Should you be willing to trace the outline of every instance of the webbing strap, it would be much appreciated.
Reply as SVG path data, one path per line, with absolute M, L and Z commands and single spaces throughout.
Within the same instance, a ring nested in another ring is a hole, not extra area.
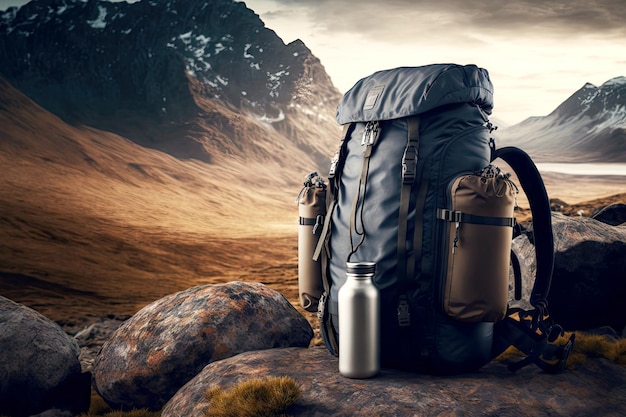
M 408 215 L 412 188 L 416 178 L 419 140 L 419 119 L 416 117 L 407 118 L 407 127 L 408 135 L 407 142 L 402 159 L 402 181 L 398 219 L 397 255 L 398 257 L 398 279 L 402 287 L 408 281 L 412 278 L 407 275 L 407 263 L 408 265 L 407 251 Z
M 510 261 L 511 259 L 511 264 L 513 272 L 514 280 L 514 294 L 515 300 L 521 300 L 522 296 L 522 283 L 521 268 L 519 260 L 514 250 L 510 251 L 511 256 Z
M 410 277 L 415 276 L 415 272 L 417 269 L 417 264 L 419 261 L 422 265 L 420 271 L 425 271 L 426 258 L 422 257 L 423 237 L 423 228 L 424 208 L 428 187 L 428 183 L 430 179 L 430 171 L 425 169 L 426 163 L 425 159 L 418 162 L 418 172 L 420 180 L 418 196 L 417 196 L 415 212 L 415 224 L 413 242 L 414 249 L 409 258 L 407 272 Z M 417 254 L 421 257 L 418 259 Z
M 370 158 L 373 150 L 373 146 L 379 134 L 379 125 L 377 121 L 374 122 L 367 122 L 361 144 L 365 146 L 363 156 L 362 168 L 358 185 L 352 204 L 350 215 L 350 225 L 349 234 L 351 249 L 346 262 L 349 262 L 351 257 L 363 243 L 365 238 L 365 232 L 363 220 L 364 199 L 366 198 L 368 178 L 370 163 Z M 355 232 L 359 237 L 358 243 L 354 246 L 352 238 Z M 358 228 L 357 219 L 360 218 L 360 231 Z M 361 215 L 359 216 L 359 201 L 361 201 L 360 211 Z
M 446 209 L 437 209 L 437 218 L 450 222 L 497 226 L 504 226 L 513 227 L 515 224 L 515 218 L 509 217 L 498 217 L 475 215 L 458 211 L 454 211 Z
M 327 213 L 325 217 L 323 227 L 316 247 L 312 259 L 316 261 L 320 259 L 321 253 L 324 248 L 328 248 L 328 241 L 330 237 L 330 229 L 331 217 L 333 212 L 336 205 L 336 199 L 327 200 Z M 322 267 L 322 275 L 324 278 L 325 271 Z
M 312 226 L 314 226 L 316 223 L 317 219 L 315 218 L 311 218 L 299 217 L 299 225 Z
M 509 364 L 508 369 L 513 372 L 532 363 L 549 373 L 558 373 L 565 369 L 567 360 L 573 349 L 575 334 L 571 335 L 564 345 L 558 345 L 554 343 L 556 337 L 564 335 L 561 328 L 545 322 L 541 318 L 540 322 L 532 322 L 523 318 L 534 313 L 516 309 L 511 309 L 503 320 L 496 323 L 494 330 L 493 353 L 494 357 L 502 353 L 508 346 L 513 346 L 526 355 L 524 359 Z M 518 319 L 513 318 L 516 314 L 520 314 Z

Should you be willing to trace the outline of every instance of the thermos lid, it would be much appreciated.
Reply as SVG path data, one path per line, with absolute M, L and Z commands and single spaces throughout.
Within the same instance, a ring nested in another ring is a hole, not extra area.
M 364 262 L 346 262 L 346 273 L 354 275 L 374 275 L 376 267 L 376 262 Z

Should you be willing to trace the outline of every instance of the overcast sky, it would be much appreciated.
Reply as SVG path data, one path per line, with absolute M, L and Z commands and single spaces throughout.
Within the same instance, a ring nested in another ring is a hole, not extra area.
M 517 123 L 528 117 L 546 115 L 587 82 L 600 85 L 609 79 L 626 74 L 626 1 L 622 0 L 305 0 L 247 0 L 246 4 L 260 15 L 267 27 L 273 28 L 286 43 L 300 37 L 321 61 L 337 87 L 344 93 L 359 79 L 379 70 L 401 66 L 416 66 L 437 63 L 475 64 L 489 70 L 495 91 L 495 116 L 506 123 Z
M 402 66 L 416 66 L 437 63 L 475 64 L 488 70 L 495 88 L 495 116 L 507 123 L 517 123 L 528 117 L 546 115 L 587 82 L 600 85 L 609 79 L 626 74 L 626 1 L 620 0 L 243 0 L 286 43 L 300 38 L 321 61 L 337 87 L 344 93 L 361 78 L 379 70 Z M 18 0 L 0 0 L 0 9 L 26 2 Z

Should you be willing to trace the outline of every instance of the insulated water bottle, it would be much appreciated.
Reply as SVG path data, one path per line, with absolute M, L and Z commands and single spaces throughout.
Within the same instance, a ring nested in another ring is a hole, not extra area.
M 380 366 L 380 317 L 379 293 L 373 281 L 376 267 L 375 262 L 347 262 L 346 267 L 347 278 L 345 284 L 338 291 L 339 335 L 339 370 L 342 375 L 351 378 L 368 378 L 377 374 Z
M 313 257 L 323 226 L 326 207 L 326 186 L 323 179 L 313 172 L 305 178 L 304 186 L 297 199 L 299 211 L 298 256 L 298 270 L 299 298 L 301 306 L 307 311 L 313 312 L 317 311 L 319 299 L 323 292 L 320 261 L 314 261 Z

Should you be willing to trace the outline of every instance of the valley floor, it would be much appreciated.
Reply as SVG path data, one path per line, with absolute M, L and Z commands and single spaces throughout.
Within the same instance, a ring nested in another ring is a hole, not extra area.
M 175 232 L 170 228 L 142 228 L 114 223 L 106 219 L 80 217 L 80 213 L 66 213 L 5 199 L 0 206 L 0 286 L 1 295 L 33 308 L 53 320 L 65 323 L 93 321 L 103 317 L 132 315 L 144 306 L 168 294 L 194 286 L 238 280 L 261 282 L 280 292 L 316 327 L 315 313 L 305 313 L 298 303 L 297 226 L 291 227 L 297 217 L 297 206 L 293 210 L 293 218 L 286 218 L 282 227 L 268 229 L 265 234 L 229 236 L 221 231 L 212 233 Z M 562 193 L 550 193 L 552 198 L 562 195 L 565 202 L 579 202 L 566 207 L 566 214 L 574 214 L 583 209 L 586 215 L 615 202 L 626 203 L 626 191 L 612 183 L 597 183 L 597 187 L 580 179 L 559 184 Z M 574 197 L 576 190 L 588 193 L 595 188 L 598 193 L 609 188 L 623 193 L 584 202 Z M 554 179 L 546 178 L 548 190 L 555 185 Z M 520 210 L 519 217 L 528 217 L 528 210 Z

